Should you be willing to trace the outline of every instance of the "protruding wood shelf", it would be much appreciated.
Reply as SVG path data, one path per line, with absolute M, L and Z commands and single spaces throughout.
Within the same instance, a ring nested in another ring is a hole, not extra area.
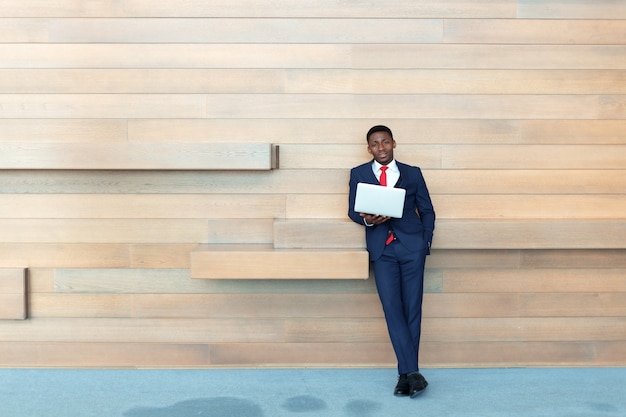
M 268 143 L 118 143 L 105 144 L 85 143 L 25 143 L 5 142 L 0 144 L 0 169 L 6 170 L 15 169 L 50 170 L 268 170 L 277 169 L 279 165 L 279 147 Z
M 27 268 L 0 268 L 0 319 L 7 320 L 24 320 L 27 316 L 27 286 L 26 282 L 27 272 Z
M 243 245 L 201 245 L 191 253 L 191 277 L 195 279 L 367 279 L 369 275 L 369 256 L 366 250 L 310 249 L 276 249 L 271 245 L 241 244 Z

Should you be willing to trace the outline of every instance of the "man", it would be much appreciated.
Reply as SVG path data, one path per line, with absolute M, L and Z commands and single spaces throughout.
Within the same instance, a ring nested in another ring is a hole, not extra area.
M 435 214 L 427 188 L 420 168 L 395 161 L 393 152 L 397 144 L 389 127 L 379 125 L 371 128 L 366 135 L 368 150 L 374 160 L 351 169 L 350 177 L 349 208 L 348 216 L 355 222 L 365 227 L 367 249 L 373 264 L 376 286 L 383 309 L 390 338 L 397 358 L 399 377 L 393 395 L 415 397 L 424 391 L 428 384 L 419 371 L 418 356 L 420 339 L 425 258 L 429 254 L 434 228 Z M 392 218 L 370 213 L 358 213 L 354 211 L 357 183 L 377 184 L 406 189 L 402 218 Z

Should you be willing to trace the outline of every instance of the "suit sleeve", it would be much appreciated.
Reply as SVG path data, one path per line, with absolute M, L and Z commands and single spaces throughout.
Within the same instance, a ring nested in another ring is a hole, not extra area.
M 416 207 L 424 229 L 424 237 L 429 243 L 432 242 L 435 224 L 435 212 L 430 197 L 430 196 L 424 179 L 420 169 L 419 174 L 418 191 L 416 194 Z

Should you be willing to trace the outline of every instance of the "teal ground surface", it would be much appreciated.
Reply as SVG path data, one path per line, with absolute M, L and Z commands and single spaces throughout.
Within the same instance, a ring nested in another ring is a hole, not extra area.
M 397 377 L 394 369 L 218 369 L 196 370 L 116 370 L 0 369 L 0 417 L 108 417 L 213 417 L 348 416 L 352 417 L 429 416 L 488 417 L 492 416 L 557 417 L 626 417 L 626 368 L 515 368 L 510 369 L 426 369 L 422 372 L 430 384 L 427 390 L 415 399 L 394 397 L 392 393 Z

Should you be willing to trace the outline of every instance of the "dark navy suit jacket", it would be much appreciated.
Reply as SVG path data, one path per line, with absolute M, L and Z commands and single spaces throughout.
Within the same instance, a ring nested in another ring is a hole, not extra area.
M 400 173 L 400 177 L 395 187 L 406 189 L 406 194 L 402 218 L 392 218 L 383 224 L 374 226 L 366 226 L 366 244 L 372 261 L 376 261 L 382 254 L 388 234 L 388 230 L 392 229 L 399 242 L 411 251 L 417 251 L 425 249 L 428 254 L 433 235 L 435 220 L 435 214 L 428 190 L 422 174 L 420 168 L 404 164 L 396 161 Z M 348 215 L 355 222 L 365 226 L 363 218 L 353 209 L 356 195 L 356 187 L 359 182 L 374 184 L 380 184 L 372 169 L 372 161 L 356 167 L 352 169 L 350 175 L 349 208 Z

